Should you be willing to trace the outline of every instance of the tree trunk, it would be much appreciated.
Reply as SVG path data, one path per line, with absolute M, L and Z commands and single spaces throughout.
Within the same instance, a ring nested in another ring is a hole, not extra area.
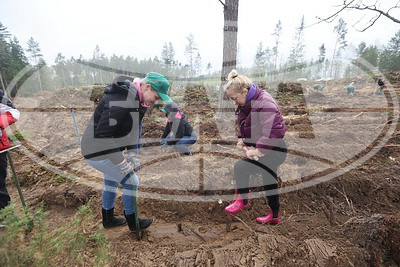
M 43 89 L 40 73 L 40 67 L 37 71 L 37 75 L 39 84 L 40 92 L 44 91 L 43 90 Z
M 335 62 L 335 57 L 338 40 L 338 38 L 337 36 L 336 40 L 333 53 L 331 65 L 330 72 L 330 77 L 333 78 L 332 76 L 333 74 L 333 69 Z
M 0 80 L 4 94 L 6 95 L 4 96 L 7 96 L 7 92 L 5 86 L 3 82 L 3 78 L 0 72 Z
M 223 59 L 221 75 L 220 97 L 219 108 L 221 114 L 228 110 L 232 108 L 232 105 L 225 95 L 224 88 L 229 72 L 236 67 L 237 53 L 237 43 L 238 21 L 238 8 L 239 0 L 226 0 L 224 7 L 224 17 L 223 40 Z
M 63 78 L 62 76 L 63 80 L 63 88 L 66 88 L 67 87 L 66 82 L 65 76 L 66 78 L 64 68 L 62 68 L 62 72 Z

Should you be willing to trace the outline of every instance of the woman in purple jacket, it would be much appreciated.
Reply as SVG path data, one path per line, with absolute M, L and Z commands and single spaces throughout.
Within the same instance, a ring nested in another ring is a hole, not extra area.
M 244 151 L 244 158 L 236 162 L 234 169 L 234 175 L 236 182 L 238 195 L 233 203 L 226 207 L 224 210 L 230 213 L 236 213 L 251 206 L 247 196 L 249 192 L 249 179 L 252 174 L 262 174 L 264 190 L 270 210 L 266 216 L 257 218 L 256 221 L 263 224 L 275 224 L 280 223 L 281 219 L 279 210 L 280 206 L 279 199 L 277 177 L 277 168 L 286 160 L 287 148 L 284 138 L 286 128 L 285 123 L 276 102 L 270 94 L 261 89 L 246 76 L 239 76 L 236 70 L 232 70 L 229 75 L 225 91 L 227 95 L 238 107 L 236 111 L 238 127 L 238 138 L 237 147 Z

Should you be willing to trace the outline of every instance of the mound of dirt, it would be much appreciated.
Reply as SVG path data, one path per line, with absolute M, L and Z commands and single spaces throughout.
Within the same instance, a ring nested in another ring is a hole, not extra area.
M 96 196 L 96 192 L 92 188 L 75 184 L 70 185 L 64 185 L 52 186 L 44 190 L 36 190 L 35 193 L 37 196 L 36 200 L 32 201 L 42 202 L 47 205 L 51 206 L 52 205 L 60 206 L 70 208 L 77 208 L 82 205 L 86 204 L 92 197 Z
M 307 101 L 315 102 L 318 101 L 322 101 L 320 100 L 326 97 L 323 93 L 316 91 L 314 91 L 310 93 L 307 97 Z
M 396 263 L 400 263 L 400 250 L 398 245 L 400 241 L 400 213 L 393 216 L 389 216 L 381 214 L 372 214 L 372 216 L 368 217 L 353 218 L 345 223 L 343 229 L 344 233 L 353 239 L 363 252 L 366 257 L 367 262 L 372 266 L 380 266 L 384 264 Z

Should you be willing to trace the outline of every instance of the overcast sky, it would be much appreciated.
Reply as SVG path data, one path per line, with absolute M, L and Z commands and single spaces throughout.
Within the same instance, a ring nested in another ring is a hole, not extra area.
M 140 59 L 156 56 L 160 57 L 162 48 L 165 42 L 172 42 L 177 58 L 180 62 L 185 63 L 184 49 L 187 42 L 186 37 L 192 33 L 198 46 L 204 67 L 210 62 L 215 70 L 220 68 L 222 59 L 223 23 L 223 5 L 217 0 L 116 0 L 112 1 L 86 0 L 0 0 L 0 20 L 10 33 L 17 37 L 21 45 L 26 48 L 26 43 L 31 36 L 37 41 L 48 64 L 54 64 L 55 56 L 60 52 L 68 58 L 82 56 L 90 59 L 97 44 L 108 57 L 113 54 L 126 56 L 130 55 Z M 273 31 L 277 22 L 281 20 L 283 29 L 282 34 L 281 55 L 286 58 L 292 45 L 295 30 L 300 24 L 301 17 L 305 15 L 305 25 L 311 25 L 316 22 L 315 16 L 328 16 L 335 10 L 334 5 L 342 2 L 342 0 L 281 0 L 277 1 L 257 0 L 239 0 L 239 30 L 238 34 L 239 52 L 239 65 L 251 67 L 258 43 L 263 41 L 264 47 L 274 45 Z M 385 45 L 399 29 L 400 25 L 385 18 L 380 19 L 374 26 L 363 33 L 358 32 L 351 26 L 364 14 L 356 12 L 341 14 L 348 25 L 347 41 L 356 47 L 363 40 L 368 44 Z M 324 23 L 306 28 L 304 35 L 306 46 L 305 50 L 307 58 L 318 56 L 318 47 L 324 42 L 328 55 L 333 49 L 335 37 L 333 29 L 337 21 L 330 24 Z M 399 0 L 382 0 L 385 6 L 393 6 Z M 396 9 L 395 17 L 400 18 L 400 11 Z

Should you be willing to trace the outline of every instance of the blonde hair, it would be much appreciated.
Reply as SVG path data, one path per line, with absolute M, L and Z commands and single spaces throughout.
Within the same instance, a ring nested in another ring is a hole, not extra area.
M 238 93 L 242 93 L 244 89 L 250 89 L 251 83 L 252 83 L 251 79 L 247 77 L 242 75 L 238 75 L 238 74 L 237 70 L 233 69 L 232 70 L 228 75 L 228 81 L 225 87 L 225 91 L 229 90 L 233 90 Z

